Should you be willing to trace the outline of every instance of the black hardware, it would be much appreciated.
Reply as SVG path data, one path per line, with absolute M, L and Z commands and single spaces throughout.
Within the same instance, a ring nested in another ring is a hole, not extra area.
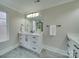
M 37 37 L 33 37 L 31 38 L 35 38 Z
M 37 44 L 35 43 L 37 42 L 33 41 L 34 44 Z
M 79 49 L 79 46 L 78 48 L 75 44 L 74 47 L 77 47 L 75 48 Z
M 76 58 L 77 58 L 77 54 L 78 54 L 76 50 L 73 50 L 73 57 Z
M 31 47 L 34 49 L 37 49 L 33 47 Z

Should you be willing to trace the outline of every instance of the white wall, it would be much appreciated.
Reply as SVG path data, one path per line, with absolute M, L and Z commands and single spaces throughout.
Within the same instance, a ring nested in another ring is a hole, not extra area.
M 18 44 L 19 40 L 18 42 L 17 34 L 19 31 L 20 24 L 23 23 L 24 25 L 25 22 L 24 17 L 25 16 L 13 10 L 6 7 L 2 5 L 0 5 L 0 11 L 3 11 L 7 13 L 7 22 L 9 34 L 9 41 L 1 43 L 0 44 L 0 50 L 7 48 L 11 46 L 13 46 L 17 44 Z
M 43 42 L 44 44 L 49 45 L 53 47 L 60 48 L 61 49 L 65 49 L 64 46 L 65 48 L 65 43 L 66 33 L 72 32 L 75 33 L 79 32 L 79 0 L 77 0 L 77 1 L 65 4 L 55 7 L 50 8 L 42 11 L 40 12 L 44 19 L 44 33 L 43 37 L 44 35 Z M 54 37 L 50 37 L 48 33 L 48 27 L 47 29 L 46 25 L 51 25 L 49 24 L 62 25 L 61 27 L 57 27 L 57 35 Z
M 79 25 L 78 27 L 79 23 L 79 1 L 77 0 L 78 1 L 66 4 L 51 8 L 44 10 L 40 12 L 44 19 L 44 33 L 43 37 L 44 35 L 43 42 L 44 44 L 49 45 L 53 47 L 58 47 L 56 48 L 64 49 L 65 43 L 64 45 L 65 41 L 66 33 L 69 32 L 79 32 L 78 29 L 79 31 Z M 0 50 L 4 49 L 10 46 L 12 46 L 18 43 L 19 42 L 17 36 L 17 34 L 19 30 L 20 24 L 23 23 L 24 25 L 25 22 L 24 17 L 25 16 L 15 11 L 4 6 L 0 5 L 0 11 L 3 11 L 7 12 L 8 28 L 9 33 L 10 37 L 9 35 L 9 41 L 1 43 L 0 44 Z M 57 28 L 57 35 L 54 37 L 50 37 L 48 34 L 48 28 L 45 26 L 48 25 L 50 24 L 63 25 L 61 27 Z

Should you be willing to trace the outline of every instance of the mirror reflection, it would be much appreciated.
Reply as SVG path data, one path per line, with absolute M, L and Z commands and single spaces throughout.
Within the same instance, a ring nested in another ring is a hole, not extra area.
M 38 32 L 40 33 L 43 32 L 43 20 L 42 16 L 38 13 L 34 13 L 26 15 L 26 23 L 27 21 L 28 20 L 30 24 L 28 24 L 27 23 L 26 28 L 27 33 L 29 29 L 32 34 L 33 33 Z M 29 26 L 31 28 L 28 29 Z

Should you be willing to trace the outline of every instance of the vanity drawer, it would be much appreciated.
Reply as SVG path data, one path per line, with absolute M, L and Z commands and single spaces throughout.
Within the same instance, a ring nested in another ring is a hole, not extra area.
M 31 45 L 35 45 L 38 44 L 38 41 L 31 41 Z
M 73 58 L 79 57 L 79 44 L 72 40 L 69 40 L 67 44 L 67 46 L 68 52 L 67 52 L 70 58 L 74 57 Z
M 35 42 L 37 43 L 31 43 L 31 46 L 37 47 L 41 45 L 42 44 Z
M 32 46 L 30 47 L 31 49 L 32 50 L 39 53 L 41 52 L 41 47 L 39 46 Z
M 28 36 L 28 39 L 34 40 L 38 40 L 37 41 L 41 38 L 38 36 Z
M 70 42 L 69 40 L 69 45 L 74 48 L 79 49 L 79 43 L 78 45 L 75 41 L 71 40 Z
M 32 46 L 33 45 L 41 45 L 41 43 L 42 45 L 41 40 L 32 39 L 30 41 Z
M 78 45 L 75 41 L 73 44 L 73 45 L 75 48 L 79 50 L 79 43 Z

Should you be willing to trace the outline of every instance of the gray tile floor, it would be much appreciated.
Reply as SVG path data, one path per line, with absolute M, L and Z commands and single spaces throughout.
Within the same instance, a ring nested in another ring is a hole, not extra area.
M 2 56 L 0 56 L 0 58 L 65 58 L 63 56 L 60 55 L 60 56 L 59 55 L 57 56 L 57 54 L 56 53 L 53 53 L 51 54 L 51 51 L 50 52 L 47 52 L 46 50 L 43 50 L 41 51 L 40 55 L 36 53 L 34 53 L 34 52 L 22 47 L 19 47 L 7 53 Z M 50 56 L 51 55 L 51 56 Z
M 26 49 L 22 47 L 19 47 L 9 52 L 2 56 L 0 56 L 0 58 L 39 58 L 39 55 L 33 52 Z

